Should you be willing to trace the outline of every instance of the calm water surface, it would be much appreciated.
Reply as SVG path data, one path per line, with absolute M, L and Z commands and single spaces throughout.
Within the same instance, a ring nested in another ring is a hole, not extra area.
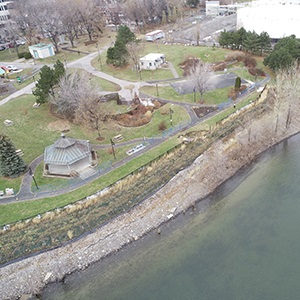
M 168 300 L 197 299 L 227 300 L 240 299 L 281 299 L 299 299 L 300 289 L 300 136 L 296 136 L 265 154 L 257 163 L 228 182 L 211 198 L 198 204 L 195 211 L 190 211 L 174 220 L 162 228 L 160 237 L 154 233 L 127 247 L 120 252 L 94 265 L 87 270 L 68 276 L 64 283 L 55 284 L 47 288 L 42 296 L 44 300 L 57 299 L 88 299 L 153 300 L 164 299 Z

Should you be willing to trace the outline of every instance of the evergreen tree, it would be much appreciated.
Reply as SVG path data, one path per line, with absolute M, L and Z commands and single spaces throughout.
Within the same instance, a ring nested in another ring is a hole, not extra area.
M 36 102 L 41 104 L 47 102 L 49 94 L 49 93 L 54 94 L 54 86 L 58 84 L 60 79 L 64 76 L 65 72 L 65 68 L 63 64 L 63 63 L 58 60 L 54 63 L 54 68 L 52 69 L 48 66 L 44 65 L 41 69 L 40 74 L 40 78 L 37 83 L 36 85 L 36 89 L 33 91 L 33 95 L 36 96 Z
M 252 32 L 248 31 L 247 34 L 243 43 L 243 46 L 245 50 L 250 52 L 253 53 L 257 53 L 259 50 L 259 35 L 253 31 Z
M 239 77 L 237 77 L 235 81 L 235 90 L 239 90 L 241 86 L 241 78 Z
M 114 46 L 109 48 L 107 52 L 107 63 L 110 63 L 116 66 L 122 66 L 127 64 L 129 55 L 126 45 L 130 42 L 136 42 L 136 38 L 134 33 L 130 31 L 130 29 L 126 26 L 120 26 L 118 32 L 116 39 L 115 45 Z
M 57 60 L 54 65 L 53 76 L 53 81 L 54 85 L 58 84 L 61 78 L 65 75 L 66 71 L 63 63 L 59 60 Z
M 262 32 L 259 36 L 259 43 L 258 48 L 259 46 L 260 55 L 261 55 L 265 52 L 270 52 L 271 50 L 271 40 L 269 34 L 266 32 Z
M 293 36 L 283 38 L 278 42 L 276 44 L 273 51 L 264 59 L 264 64 L 269 67 L 275 71 L 281 69 L 286 69 L 290 67 L 293 63 L 294 61 L 298 61 L 300 57 L 300 40 L 296 39 L 295 35 L 291 35 Z
M 16 150 L 14 146 L 8 137 L 2 134 L 0 134 L 0 174 L 3 176 L 14 178 L 19 176 L 21 175 L 26 171 L 27 167 L 22 159 L 18 154 L 17 156 Z
M 41 69 L 40 74 L 40 78 L 36 84 L 36 88 L 33 92 L 33 94 L 36 98 L 36 102 L 41 104 L 47 102 L 48 94 L 49 96 L 50 90 L 53 94 L 54 77 L 54 73 L 52 69 L 48 66 L 44 65 Z
M 122 43 L 126 44 L 131 41 L 134 41 L 136 39 L 135 34 L 128 28 L 130 27 L 124 26 L 120 26 L 118 30 L 117 36 L 116 37 L 116 41 L 120 42 L 124 42 Z

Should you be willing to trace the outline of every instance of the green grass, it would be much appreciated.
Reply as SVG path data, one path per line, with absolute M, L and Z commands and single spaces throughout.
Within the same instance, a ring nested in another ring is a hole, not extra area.
M 142 56 L 152 52 L 161 53 L 165 54 L 167 61 L 171 61 L 180 76 L 184 75 L 182 70 L 179 65 L 185 60 L 190 57 L 198 57 L 202 60 L 206 62 L 215 62 L 224 60 L 226 54 L 230 52 L 229 50 L 221 49 L 217 49 L 213 50 L 209 47 L 201 47 L 177 45 L 172 46 L 170 45 L 147 43 L 144 42 L 144 49 L 141 55 Z M 136 81 L 140 81 L 139 77 L 133 69 L 132 71 L 132 65 L 131 63 L 127 66 L 121 68 L 117 68 L 106 64 L 106 51 L 101 54 L 102 71 L 111 75 L 115 77 L 124 79 L 125 80 Z M 153 72 L 145 70 L 141 71 L 141 77 L 143 81 L 156 80 L 169 79 L 174 77 L 171 71 L 166 69 L 159 69 Z M 92 66 L 97 69 L 100 70 L 99 58 L 97 57 L 92 60 Z
M 194 93 L 191 93 L 183 95 L 178 94 L 171 86 L 158 86 L 158 88 L 151 86 L 143 86 L 140 90 L 148 95 L 157 96 L 157 88 L 158 90 L 159 97 L 163 99 L 175 101 L 187 103 L 194 103 Z M 218 89 L 211 91 L 205 92 L 202 98 L 205 104 L 213 105 L 221 103 L 227 101 L 228 97 L 228 93 L 231 87 L 225 87 L 227 88 Z M 200 102 L 200 94 L 196 92 L 196 102 Z
M 92 83 L 94 86 L 98 87 L 101 91 L 112 92 L 116 92 L 120 90 L 121 88 L 120 86 L 112 82 L 99 77 L 92 74 L 85 70 L 81 69 L 75 69 L 71 68 L 73 69 L 67 70 L 71 73 L 76 71 L 79 72 L 85 76 L 85 78 L 89 79 Z
M 180 143 L 180 140 L 176 137 L 172 137 L 162 143 L 158 146 L 145 153 L 141 156 L 133 159 L 126 164 L 117 169 L 112 169 L 112 171 L 105 175 L 86 185 L 84 189 L 78 189 L 70 193 L 50 198 L 46 198 L 39 200 L 2 205 L 0 212 L 0 225 L 13 223 L 21 219 L 25 219 L 54 209 L 58 207 L 61 207 L 79 200 L 100 190 L 110 185 L 143 166 L 157 157 L 171 149 Z M 201 130 L 209 128 L 209 126 L 213 126 L 218 122 L 235 111 L 235 109 L 231 107 L 213 117 L 203 123 L 199 124 L 194 127 L 187 130 L 185 132 L 191 132 L 197 130 Z M 247 104 L 256 99 L 257 95 L 256 93 L 250 95 L 237 104 L 237 109 Z
M 15 222 L 21 219 L 29 218 L 41 213 L 52 210 L 57 207 L 61 207 L 79 200 L 100 190 L 110 185 L 141 167 L 172 148 L 180 142 L 176 136 L 165 141 L 158 146 L 143 154 L 142 156 L 135 158 L 131 161 L 117 169 L 113 169 L 107 174 L 86 185 L 84 189 L 78 189 L 70 193 L 54 197 L 39 200 L 2 205 L 0 212 L 0 225 L 2 225 Z M 235 111 L 234 107 L 230 107 L 204 122 L 186 130 L 185 133 L 209 128 L 209 126 L 214 126 L 218 122 Z M 236 109 L 238 109 L 255 100 L 258 94 L 257 93 L 253 93 L 238 103 Z M 40 166 L 38 172 L 41 172 L 41 166 Z M 132 146 L 128 146 L 130 149 Z
M 18 59 L 18 56 L 16 51 L 15 48 L 11 48 L 1 51 L 0 52 L 0 61 L 9 62 L 13 61 Z M 29 52 L 28 47 L 26 45 L 22 45 L 18 47 L 18 49 L 19 53 L 24 52 Z
M 80 139 L 88 139 L 93 144 L 106 144 L 110 145 L 110 139 L 119 134 L 124 136 L 123 142 L 137 138 L 152 137 L 160 134 L 158 127 L 161 122 L 165 122 L 168 128 L 170 125 L 168 111 L 168 105 L 157 110 L 152 115 L 152 119 L 148 124 L 138 127 L 124 127 L 111 123 L 105 123 L 102 128 L 101 135 L 105 138 L 100 143 L 97 139 L 97 133 L 86 129 L 78 125 L 73 124 L 67 121 L 63 121 L 52 115 L 49 111 L 49 106 L 45 103 L 35 110 L 32 106 L 36 99 L 31 95 L 27 95 L 13 99 L 1 107 L 0 114 L 0 120 L 10 119 L 14 122 L 14 126 L 6 126 L 0 121 L 0 132 L 7 135 L 11 140 L 17 149 L 21 149 L 24 154 L 23 159 L 27 164 L 37 157 L 43 154 L 45 147 L 49 146 L 60 137 L 61 129 L 69 128 L 68 136 Z M 181 107 L 174 105 L 173 124 L 175 125 L 181 122 L 189 119 L 187 112 Z M 104 109 L 111 113 L 119 113 L 126 112 L 128 107 L 117 105 L 115 101 L 112 101 L 102 104 Z M 19 191 L 20 182 L 21 178 L 13 180 L 0 177 L 1 187 L 13 187 L 15 191 Z M 36 176 L 38 182 L 42 181 L 41 171 Z M 116 149 L 118 160 L 124 156 L 119 155 L 119 149 Z M 48 178 L 47 183 L 53 181 L 56 181 Z M 163 113 L 165 109 L 168 113 Z M 124 153 L 129 149 L 125 149 Z

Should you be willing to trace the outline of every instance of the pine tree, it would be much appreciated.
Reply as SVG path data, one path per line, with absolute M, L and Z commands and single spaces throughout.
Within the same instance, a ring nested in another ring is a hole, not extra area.
M 116 66 L 122 66 L 127 64 L 128 62 L 129 54 L 127 50 L 126 45 L 130 42 L 137 42 L 135 35 L 127 26 L 120 26 L 118 30 L 118 32 L 114 46 L 109 48 L 107 52 L 107 63 L 111 63 L 115 65 Z
M 64 65 L 60 60 L 57 60 L 54 65 L 53 74 L 53 83 L 54 85 L 58 84 L 60 80 L 65 74 L 66 73 Z
M 235 84 L 235 89 L 236 91 L 240 89 L 241 85 L 241 78 L 240 77 L 236 77 Z
M 65 68 L 63 64 L 58 59 L 54 65 L 54 69 L 52 69 L 48 66 L 46 66 L 46 65 L 41 68 L 40 77 L 36 85 L 36 89 L 33 92 L 33 94 L 36 98 L 36 102 L 39 103 L 43 103 L 47 102 L 49 94 L 50 93 L 54 94 L 54 86 L 58 84 L 60 79 L 64 76 L 65 72 Z
M 14 178 L 19 176 L 21 175 L 26 171 L 27 167 L 22 159 L 18 154 L 17 156 L 16 150 L 14 146 L 8 137 L 2 134 L 0 134 L 0 173 L 2 176 Z
M 47 98 L 51 90 L 53 93 L 54 77 L 54 73 L 52 69 L 48 66 L 44 65 L 41 69 L 40 74 L 40 78 L 36 84 L 36 88 L 33 92 L 33 94 L 36 98 L 36 102 L 39 103 L 43 103 L 47 102 Z

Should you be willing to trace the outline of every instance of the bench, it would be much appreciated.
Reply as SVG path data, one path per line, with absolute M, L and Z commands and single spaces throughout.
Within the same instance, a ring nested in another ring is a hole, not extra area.
M 121 142 L 119 141 L 123 140 L 123 136 L 120 134 L 118 135 L 114 137 L 113 136 L 113 141 L 116 142 Z
M 24 154 L 21 149 L 18 149 L 15 151 L 18 156 L 22 156 Z

